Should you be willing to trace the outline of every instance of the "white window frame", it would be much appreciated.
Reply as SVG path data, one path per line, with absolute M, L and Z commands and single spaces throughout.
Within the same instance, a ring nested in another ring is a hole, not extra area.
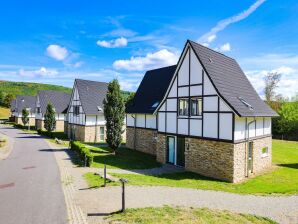
M 200 97 L 194 97 L 190 99 L 190 116 L 202 116 L 202 98 Z M 193 114 L 193 101 L 194 101 L 198 102 L 196 104 L 197 109 L 196 107 L 197 113 L 195 114 Z
M 188 117 L 189 115 L 189 99 L 187 98 L 178 98 L 178 116 L 181 117 Z M 186 111 L 186 114 L 183 114 L 185 113 L 180 114 L 180 106 L 181 102 L 186 102 L 186 108 L 182 109 L 182 111 Z
M 263 147 L 262 147 L 261 151 L 262 149 L 262 158 L 268 157 L 269 153 L 269 147 L 267 146 Z M 264 148 L 266 151 L 267 152 L 263 152 Z

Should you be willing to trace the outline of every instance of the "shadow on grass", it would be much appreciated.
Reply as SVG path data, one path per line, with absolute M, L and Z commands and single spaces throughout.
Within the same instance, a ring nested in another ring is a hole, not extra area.
M 119 210 L 114 212 L 108 213 L 87 213 L 87 216 L 110 216 L 111 215 L 123 213 L 121 210 Z
M 137 169 L 147 169 L 159 167 L 162 165 L 160 163 L 156 162 L 156 157 L 154 156 L 137 151 L 126 148 L 119 148 L 116 152 L 116 154 L 112 153 L 104 153 L 104 151 L 112 152 L 107 147 L 105 148 L 101 147 L 100 152 L 96 151 L 96 149 L 92 150 L 94 156 L 94 160 L 93 166 L 96 167 L 105 164 L 108 166 L 115 167 L 117 168 L 130 170 Z
M 290 168 L 294 169 L 298 169 L 298 163 L 293 163 L 291 164 L 278 164 L 278 166 Z

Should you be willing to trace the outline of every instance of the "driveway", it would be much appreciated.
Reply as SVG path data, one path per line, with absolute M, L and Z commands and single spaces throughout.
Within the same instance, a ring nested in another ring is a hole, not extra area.
M 46 141 L 36 135 L 28 133 L 9 127 L 0 125 L 0 132 L 13 139 L 13 150 L 7 159 L 0 161 L 0 223 L 11 224 L 60 224 L 67 223 L 67 215 L 65 202 L 60 179 L 60 173 L 54 156 Z

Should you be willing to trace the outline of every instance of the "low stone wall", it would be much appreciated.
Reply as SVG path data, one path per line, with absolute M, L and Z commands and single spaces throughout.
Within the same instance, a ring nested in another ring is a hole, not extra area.
M 156 130 L 136 128 L 127 127 L 126 130 L 126 147 L 140 151 L 146 153 L 153 155 L 156 155 L 157 141 L 157 132 Z
M 267 169 L 271 167 L 272 163 L 272 137 L 263 137 L 265 138 L 261 138 L 253 140 L 253 168 L 252 173 L 249 173 L 247 169 L 247 162 L 248 158 L 247 143 L 245 142 L 238 143 L 234 145 L 234 175 L 233 173 L 234 178 L 233 182 L 238 182 L 248 177 L 257 175 L 263 172 Z M 262 150 L 264 147 L 268 147 L 268 153 L 266 156 L 262 154 Z

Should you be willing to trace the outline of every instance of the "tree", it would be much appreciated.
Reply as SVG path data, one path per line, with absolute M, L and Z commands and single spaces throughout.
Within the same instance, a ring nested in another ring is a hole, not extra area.
M 28 130 L 29 128 L 29 113 L 27 109 L 25 107 L 22 111 L 22 121 L 25 127 L 28 123 Z
M 279 83 L 281 78 L 281 74 L 280 74 L 276 72 L 268 72 L 264 79 L 265 83 L 265 88 L 264 93 L 265 91 L 265 97 L 267 102 L 271 107 L 272 105 L 272 103 L 276 95 L 276 88 L 278 87 L 278 83 Z
M 6 107 L 10 107 L 11 105 L 11 103 L 14 98 L 15 97 L 11 94 L 7 94 L 4 98 L 3 105 Z
M 49 132 L 51 132 L 55 130 L 56 126 L 55 111 L 53 106 L 50 102 L 47 106 L 46 111 L 44 117 L 44 128 Z
M 106 98 L 103 103 L 104 105 L 104 115 L 106 122 L 107 135 L 107 139 L 106 140 L 109 146 L 114 152 L 115 153 L 122 141 L 122 135 L 123 131 L 122 129 L 124 124 L 125 114 L 125 106 L 123 97 L 120 90 L 120 86 L 117 80 L 115 79 L 109 83 Z
M 135 96 L 135 93 L 133 92 L 131 92 L 126 99 L 125 104 L 125 106 L 127 106 L 131 104 Z
M 5 95 L 3 91 L 0 91 L 0 105 L 4 105 L 4 101 Z

